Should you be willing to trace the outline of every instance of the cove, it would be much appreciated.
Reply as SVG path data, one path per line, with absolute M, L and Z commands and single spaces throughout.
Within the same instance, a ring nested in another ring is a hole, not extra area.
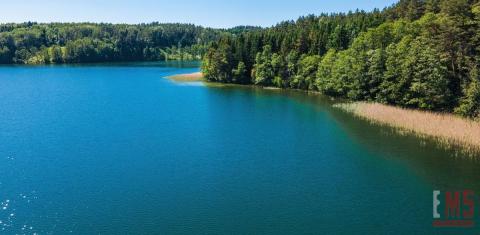
M 391 128 L 375 126 L 331 107 L 333 101 L 323 96 L 294 91 L 270 90 L 248 87 L 224 86 L 206 86 L 201 83 L 176 83 L 164 78 L 176 74 L 198 72 L 198 62 L 161 62 L 58 66 L 0 66 L 0 228 L 2 233 L 78 234 L 238 234 L 397 233 L 421 233 L 454 232 L 459 230 L 432 227 L 432 190 L 472 190 L 480 193 L 480 164 L 474 160 L 437 147 L 435 143 L 397 134 Z M 479 233 L 478 227 L 461 230 L 461 232 Z

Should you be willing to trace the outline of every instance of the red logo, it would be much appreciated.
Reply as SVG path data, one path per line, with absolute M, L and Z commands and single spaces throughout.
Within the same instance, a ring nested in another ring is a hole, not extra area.
M 433 227 L 473 227 L 474 225 L 475 208 L 474 193 L 472 190 L 455 191 L 447 191 L 443 192 L 437 190 L 433 192 Z

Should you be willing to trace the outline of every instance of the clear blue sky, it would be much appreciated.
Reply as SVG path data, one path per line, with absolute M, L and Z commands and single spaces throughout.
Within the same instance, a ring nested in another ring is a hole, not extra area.
M 357 9 L 370 10 L 392 5 L 396 0 L 291 0 L 287 1 L 273 0 L 240 0 L 236 1 L 218 0 L 95 0 L 50 0 L 46 1 L 30 0 L 2 1 L 0 9 L 0 23 L 33 21 L 42 22 L 100 22 L 123 23 L 137 23 L 158 21 L 163 22 L 170 22 L 193 23 L 200 25 L 217 28 L 224 27 L 230 27 L 238 25 L 249 25 L 270 26 L 280 21 L 294 19 L 307 14 L 318 14 L 324 12 L 344 12 Z

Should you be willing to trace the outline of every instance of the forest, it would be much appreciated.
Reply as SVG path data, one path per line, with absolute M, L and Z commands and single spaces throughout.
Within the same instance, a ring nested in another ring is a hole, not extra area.
M 480 2 L 470 0 L 402 0 L 392 6 L 381 10 L 316 15 L 301 17 L 295 21 L 286 21 L 269 28 L 247 31 L 237 34 L 225 34 L 210 44 L 203 58 L 202 70 L 206 79 L 210 81 L 296 89 L 320 92 L 327 95 L 352 100 L 372 101 L 409 108 L 455 113 L 474 118 L 480 116 L 480 55 Z
M 58 23 L 40 24 L 33 22 L 18 24 L 0 24 L 0 64 L 38 64 L 61 63 L 107 62 L 122 61 L 150 61 L 171 59 L 176 60 L 183 59 L 188 60 L 201 58 L 206 51 L 209 42 L 217 40 L 221 34 L 229 33 L 229 31 L 201 27 L 190 24 L 164 24 L 156 23 L 132 25 L 122 24 L 67 23 Z M 232 29 L 232 34 L 250 30 L 250 27 L 239 27 Z
M 478 0 L 401 0 L 392 6 L 367 12 L 358 10 L 345 13 L 336 13 L 304 16 L 295 21 L 285 21 L 268 28 L 241 26 L 229 29 L 215 29 L 187 24 L 170 24 L 156 23 L 131 25 L 127 24 L 83 23 L 41 23 L 29 22 L 17 24 L 0 24 L 0 64 L 38 64 L 134 61 L 179 60 L 202 59 L 202 72 L 207 80 L 216 82 L 246 84 L 313 91 L 336 97 L 353 100 L 372 101 L 404 107 L 445 112 L 452 112 L 469 117 L 480 117 L 480 4 Z

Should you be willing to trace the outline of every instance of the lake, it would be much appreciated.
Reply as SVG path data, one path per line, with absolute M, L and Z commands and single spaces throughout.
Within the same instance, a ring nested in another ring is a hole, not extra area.
M 331 100 L 323 96 L 294 91 L 269 90 L 235 86 L 207 86 L 201 83 L 177 83 L 164 78 L 170 75 L 199 71 L 197 62 L 136 63 L 65 66 L 0 66 L 0 233 L 13 234 L 280 234 L 357 233 L 479 233 L 479 228 L 459 229 L 432 228 L 432 190 L 470 190 L 480 192 L 480 163 L 452 151 L 443 150 L 430 141 L 422 141 L 409 135 L 397 135 L 391 128 L 375 126 L 333 108 Z

